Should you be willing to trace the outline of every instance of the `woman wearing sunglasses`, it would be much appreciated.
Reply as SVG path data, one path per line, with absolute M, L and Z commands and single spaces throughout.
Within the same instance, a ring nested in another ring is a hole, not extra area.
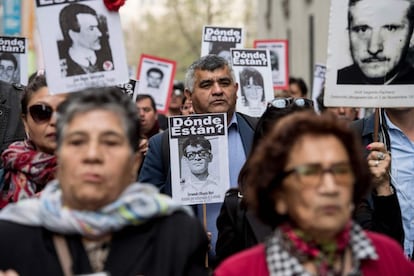
M 50 95 L 48 90 L 45 75 L 40 71 L 31 76 L 22 96 L 21 105 L 22 118 L 25 128 L 27 139 L 13 143 L 2 153 L 1 158 L 5 171 L 4 183 L 0 186 L 1 195 L 0 200 L 0 209 L 9 203 L 30 197 L 42 190 L 48 181 L 54 179 L 54 175 L 56 168 L 56 159 L 54 153 L 56 146 L 56 120 L 54 112 L 59 104 L 65 100 L 66 95 L 62 94 L 54 95 Z

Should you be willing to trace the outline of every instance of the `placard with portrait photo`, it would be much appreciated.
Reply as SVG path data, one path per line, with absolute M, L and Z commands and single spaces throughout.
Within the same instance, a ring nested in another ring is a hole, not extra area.
M 288 57 L 288 40 L 270 39 L 268 40 L 254 40 L 254 48 L 263 49 L 269 49 L 270 57 L 273 86 L 274 89 L 279 89 L 281 90 L 289 88 L 289 80 Z
M 0 80 L 9 83 L 14 83 L 26 85 L 27 84 L 28 74 L 27 67 L 28 69 L 28 48 L 27 39 L 23 37 L 0 36 Z
M 255 117 L 260 117 L 267 108 L 267 103 L 274 98 L 273 84 L 270 61 L 270 54 L 268 49 L 231 49 L 233 69 L 235 73 L 236 79 L 239 85 L 236 107 L 236 111 Z
M 171 96 L 174 80 L 176 68 L 176 61 L 149 55 L 143 54 L 142 53 L 138 67 L 137 77 L 139 81 L 139 94 L 148 94 L 152 96 L 156 104 L 157 112 L 164 114 L 167 112 Z
M 413 2 L 406 0 L 393 1 L 387 0 L 332 0 L 329 24 L 328 53 L 326 79 L 325 106 L 378 107 L 403 107 L 414 106 L 414 66 L 408 55 L 413 28 L 412 28 L 414 16 L 409 14 L 414 12 Z
M 186 205 L 223 202 L 226 191 L 230 188 L 228 156 L 227 119 L 227 113 L 213 113 L 211 114 L 201 114 L 185 116 L 172 116 L 168 118 L 169 122 L 169 134 L 171 171 L 172 197 L 182 204 Z
M 326 66 L 322 64 L 315 64 L 314 67 L 313 76 L 312 95 L 312 99 L 314 103 L 314 107 L 315 111 L 320 112 L 317 102 L 317 99 L 321 94 L 324 89 L 325 84 Z
M 204 26 L 202 35 L 201 56 L 204 56 L 210 54 L 215 54 L 222 57 L 231 62 L 231 57 L 230 48 L 244 48 L 244 33 L 243 28 L 233 27 L 209 26 Z
M 64 1 L 38 1 L 36 3 L 36 13 L 49 91 L 53 94 L 72 92 L 89 87 L 118 85 L 129 81 L 128 70 L 119 13 L 107 9 L 102 0 Z
M 121 84 L 117 85 L 120 89 L 121 87 L 122 92 L 130 97 L 133 102 L 135 103 L 138 94 L 139 88 L 139 81 L 138 81 L 134 79 L 130 79 L 128 83 Z

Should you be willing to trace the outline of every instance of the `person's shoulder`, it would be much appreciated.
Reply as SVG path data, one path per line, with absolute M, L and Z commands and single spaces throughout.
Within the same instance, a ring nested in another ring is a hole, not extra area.
M 389 237 L 385 235 L 368 231 L 365 231 L 368 237 L 371 241 L 376 251 L 378 258 L 371 262 L 367 262 L 362 266 L 363 272 L 369 275 L 368 271 L 377 272 L 381 271 L 385 275 L 414 275 L 414 264 L 405 256 L 402 248 L 396 241 Z
M 400 245 L 393 239 L 383 234 L 375 232 L 373 232 L 365 230 L 365 232 L 367 235 L 367 236 L 372 242 L 375 248 L 380 247 L 391 248 L 389 249 L 401 251 L 402 250 Z
M 233 255 L 222 262 L 219 266 L 215 271 L 215 276 L 226 275 L 268 275 L 269 273 L 267 268 L 266 259 L 265 248 L 264 244 L 260 244 Z
M 246 122 L 250 128 L 255 129 L 257 124 L 259 120 L 259 118 L 257 117 L 253 117 L 240 112 L 236 112 L 236 116 L 238 124 L 239 123 Z
M 168 140 L 168 131 L 163 131 L 158 133 L 157 133 L 149 138 L 149 143 L 154 144 L 161 144 L 163 137 L 163 135 L 166 135 Z
M 42 228 L 38 226 L 30 226 L 17 223 L 5 220 L 0 220 L 0 240 L 3 242 L 9 241 L 10 242 L 14 240 L 14 238 L 16 238 L 21 241 L 22 238 L 26 238 L 33 237 L 33 235 L 39 234 L 42 232 Z

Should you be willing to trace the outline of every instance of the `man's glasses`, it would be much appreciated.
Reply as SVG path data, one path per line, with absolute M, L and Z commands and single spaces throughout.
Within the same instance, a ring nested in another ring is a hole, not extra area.
M 51 118 L 53 114 L 54 111 L 52 107 L 48 105 L 44 104 L 37 104 L 33 105 L 28 108 L 30 116 L 31 116 L 36 123 L 43 123 L 48 122 Z
M 194 160 L 196 158 L 197 154 L 200 158 L 205 159 L 209 158 L 211 154 L 209 151 L 203 150 L 199 150 L 201 151 L 191 152 L 187 152 L 184 154 L 186 158 L 190 160 Z
M 312 108 L 313 106 L 313 101 L 309 99 L 303 98 L 277 98 L 270 101 L 268 105 L 273 107 L 281 109 L 289 107 L 293 105 L 299 107 Z
M 317 187 L 321 182 L 323 174 L 327 173 L 331 173 L 337 185 L 349 185 L 353 184 L 354 178 L 351 165 L 347 162 L 340 162 L 333 165 L 327 168 L 323 168 L 321 164 L 317 163 L 313 163 L 301 165 L 293 168 L 293 169 L 286 171 L 282 174 L 282 179 L 292 174 L 296 176 L 298 181 L 303 185 L 311 187 Z

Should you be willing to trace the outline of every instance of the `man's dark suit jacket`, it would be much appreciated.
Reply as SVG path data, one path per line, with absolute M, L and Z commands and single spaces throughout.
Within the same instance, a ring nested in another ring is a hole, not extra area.
M 337 84 L 353 85 L 364 84 L 373 84 L 375 83 L 370 83 L 369 79 L 366 78 L 363 73 L 360 69 L 355 63 L 349 66 L 338 70 L 337 75 Z M 389 84 L 390 85 L 414 84 L 414 68 L 408 64 L 403 65 L 396 78 L 392 80 Z
M 208 275 L 205 266 L 205 259 L 208 243 L 206 235 L 199 220 L 178 211 L 170 216 L 159 218 L 138 226 L 129 226 L 113 234 L 108 255 L 104 269 L 112 275 L 173 275 L 177 276 L 188 275 Z M 53 233 L 41 227 L 24 226 L 19 224 L 0 220 L 0 270 L 15 269 L 21 276 L 30 275 L 63 275 L 53 241 Z M 72 271 L 75 275 L 93 273 L 87 255 L 82 243 L 80 235 L 67 235 L 65 237 L 72 259 L 73 267 Z

